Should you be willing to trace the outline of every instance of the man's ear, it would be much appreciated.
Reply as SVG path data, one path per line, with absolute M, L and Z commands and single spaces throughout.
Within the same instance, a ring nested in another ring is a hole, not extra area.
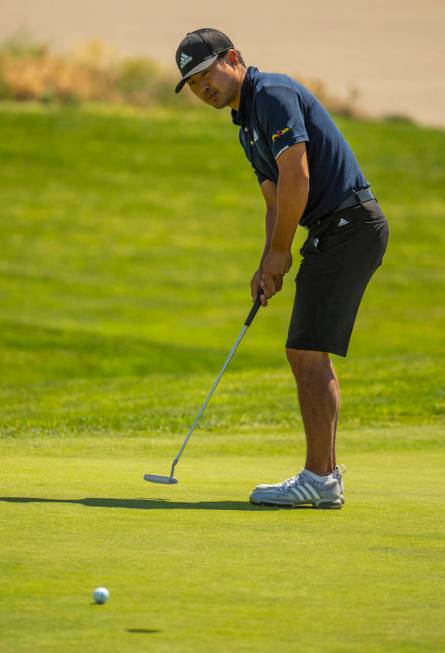
M 234 50 L 230 50 L 227 54 L 227 57 L 228 63 L 231 67 L 235 69 L 237 67 L 238 63 L 238 58 L 236 53 Z

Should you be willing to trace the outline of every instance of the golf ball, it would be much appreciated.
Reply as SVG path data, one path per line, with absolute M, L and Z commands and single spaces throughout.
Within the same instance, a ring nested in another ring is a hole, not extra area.
M 96 604 L 103 604 L 108 600 L 109 596 L 109 591 L 104 587 L 97 587 L 93 593 L 93 598 Z

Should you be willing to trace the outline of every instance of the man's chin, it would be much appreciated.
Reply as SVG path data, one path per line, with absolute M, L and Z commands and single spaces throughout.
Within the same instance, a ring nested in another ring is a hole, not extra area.
M 228 105 L 227 104 L 226 98 L 218 92 L 217 92 L 211 97 L 205 101 L 208 105 L 214 108 L 219 109 L 223 108 Z
M 228 105 L 227 98 L 223 97 L 219 93 L 214 100 L 210 103 L 215 109 L 220 109 L 224 108 Z

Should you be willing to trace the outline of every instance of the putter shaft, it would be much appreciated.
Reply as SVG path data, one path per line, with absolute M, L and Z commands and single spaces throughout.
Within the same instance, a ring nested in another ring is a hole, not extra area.
M 246 319 L 239 335 L 226 358 L 223 366 L 212 386 L 206 398 L 188 431 L 187 435 L 171 466 L 170 477 L 162 477 L 146 474 L 143 479 L 154 482 L 165 482 L 178 483 L 174 476 L 174 470 L 199 420 L 210 400 L 219 382 L 244 335 L 247 329 L 253 320 L 261 305 L 261 296 L 263 292 L 261 289 Z M 160 478 L 165 479 L 161 481 Z
M 237 348 L 243 337 L 248 325 L 244 324 L 242 329 L 235 343 L 229 353 L 220 372 L 214 382 L 206 398 L 188 431 L 188 433 L 172 464 L 170 477 L 173 478 L 174 474 L 174 469 L 186 446 L 199 420 L 210 400 L 218 384 Z
M 188 433 L 172 464 L 170 478 L 173 478 L 174 474 L 174 470 L 192 434 L 212 396 L 218 384 L 244 335 L 247 329 L 253 320 L 261 305 L 261 296 L 264 292 L 261 290 L 257 297 L 255 302 L 250 311 L 241 330 L 224 363 L 222 368 L 214 382 L 206 398 L 188 431 Z

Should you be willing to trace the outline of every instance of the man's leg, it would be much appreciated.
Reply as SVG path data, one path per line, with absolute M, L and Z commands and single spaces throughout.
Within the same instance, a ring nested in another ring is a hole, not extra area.
M 287 355 L 297 382 L 298 395 L 307 441 L 307 453 L 304 471 L 280 483 L 270 485 L 258 484 L 250 496 L 250 501 L 255 504 L 297 506 L 311 504 L 318 508 L 342 508 L 343 492 L 336 474 L 332 474 L 333 470 L 334 444 L 339 401 L 338 384 L 328 352 L 299 350 L 288 348 Z
M 328 353 L 315 351 L 291 349 L 287 349 L 286 353 L 297 383 L 298 397 L 306 436 L 307 452 L 305 468 L 319 475 L 326 475 L 332 472 L 336 464 L 335 455 L 335 443 L 339 406 L 339 386 L 337 377 Z
M 338 378 L 335 371 L 335 370 L 331 360 L 331 370 L 336 382 L 338 399 L 337 406 L 337 410 L 335 424 L 333 441 L 332 454 L 332 466 L 334 470 L 336 466 L 336 441 L 338 422 L 339 413 L 341 400 L 340 397 L 340 390 Z

